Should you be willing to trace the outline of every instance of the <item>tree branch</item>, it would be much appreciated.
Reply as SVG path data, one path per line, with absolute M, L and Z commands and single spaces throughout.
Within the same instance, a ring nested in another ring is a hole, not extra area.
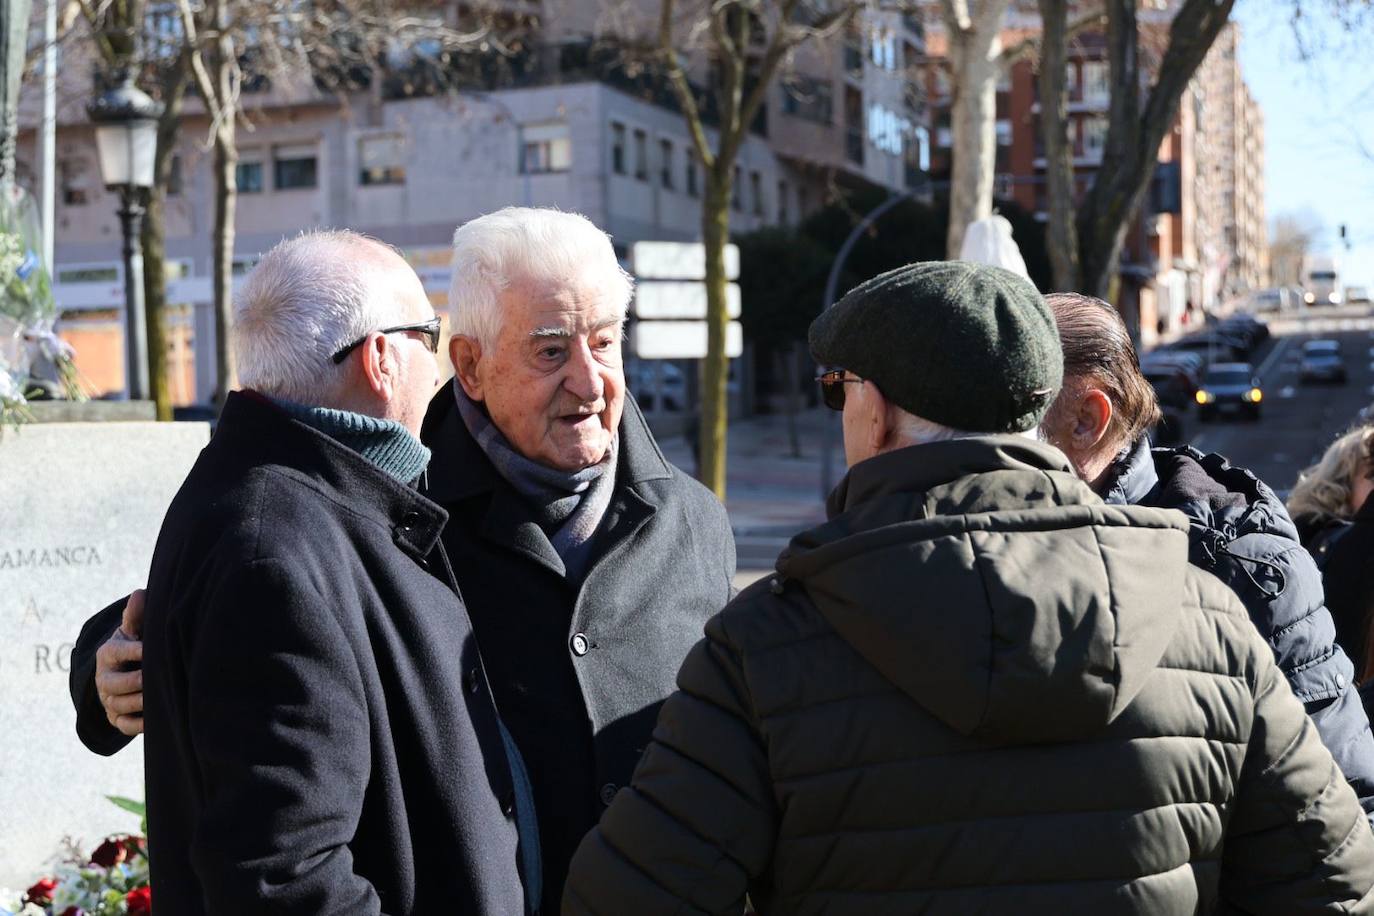
M 673 43 L 672 20 L 675 0 L 660 0 L 660 15 L 658 35 L 659 52 L 669 83 L 683 110 L 684 117 L 695 148 L 704 168 L 714 169 L 715 157 L 706 135 L 700 111 Z
M 1065 42 L 1071 41 L 1081 34 L 1104 26 L 1106 19 L 1105 10 L 1099 5 L 1088 12 L 1082 14 L 1069 22 L 1065 28 Z M 1041 35 L 1031 35 L 1002 51 L 1002 62 L 1008 66 L 1035 55 L 1043 39 L 1043 31 Z

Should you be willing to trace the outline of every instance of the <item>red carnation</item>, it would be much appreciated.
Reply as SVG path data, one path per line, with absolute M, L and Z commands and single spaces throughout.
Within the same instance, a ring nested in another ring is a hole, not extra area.
M 126 860 L 128 856 L 128 852 L 122 837 L 112 837 L 105 840 L 92 854 L 90 860 L 91 864 L 108 869 Z
M 25 892 L 24 902 L 41 906 L 45 906 L 51 903 L 53 894 L 57 886 L 57 881 L 50 877 L 39 880 Z
M 141 914 L 148 916 L 151 912 L 151 890 L 148 885 L 131 891 L 126 896 L 127 911 L 130 916 L 137 916 Z

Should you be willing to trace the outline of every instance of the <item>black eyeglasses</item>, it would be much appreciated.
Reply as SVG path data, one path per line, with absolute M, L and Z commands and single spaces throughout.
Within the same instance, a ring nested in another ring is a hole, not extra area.
M 845 378 L 845 370 L 841 369 L 826 371 L 817 377 L 816 381 L 820 384 L 823 404 L 832 410 L 843 411 L 846 400 L 846 390 L 843 386 L 848 383 L 862 384 L 863 380 L 855 378 Z
M 418 332 L 427 335 L 431 352 L 437 354 L 441 333 L 441 320 L 438 316 L 424 322 L 383 328 L 376 332 L 383 335 L 402 332 Z M 370 334 L 338 350 L 332 357 L 334 364 L 341 364 L 352 351 L 367 341 Z

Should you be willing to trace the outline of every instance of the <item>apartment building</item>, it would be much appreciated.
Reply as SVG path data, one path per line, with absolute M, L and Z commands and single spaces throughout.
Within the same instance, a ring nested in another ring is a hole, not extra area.
M 446 304 L 448 246 L 456 224 L 508 205 L 555 206 L 583 213 L 610 233 L 622 257 L 636 240 L 697 240 L 704 178 L 683 118 L 665 84 L 626 68 L 595 39 L 596 5 L 581 0 L 561 6 L 553 24 L 515 56 L 475 55 L 458 81 L 444 73 L 444 92 L 420 55 L 399 54 L 363 88 L 345 95 L 322 92 L 308 81 L 250 85 L 247 124 L 240 131 L 234 272 L 246 272 L 261 252 L 283 237 L 312 226 L 348 226 L 395 244 L 415 266 L 437 307 Z M 831 187 L 875 185 L 895 190 L 921 182 L 928 137 L 924 99 L 910 92 L 902 75 L 907 62 L 925 53 L 919 21 L 877 12 L 831 47 L 806 48 L 787 77 L 774 86 L 737 161 L 730 218 L 734 232 L 794 223 L 820 205 Z M 90 69 L 63 65 L 66 89 L 58 126 L 55 281 L 63 332 L 79 346 L 78 364 L 98 393 L 122 390 L 122 271 L 116 197 L 100 184 L 92 129 L 83 116 Z M 166 207 L 175 399 L 182 403 L 203 403 L 215 387 L 210 292 L 213 190 L 204 116 L 196 98 L 188 102 Z M 38 168 L 31 101 L 20 149 L 22 175 L 35 176 Z M 691 78 L 710 79 L 705 66 Z
M 1199 318 L 1198 312 L 1267 284 L 1263 168 L 1264 142 L 1262 117 L 1245 84 L 1235 55 L 1240 38 L 1238 27 L 1228 24 L 1185 92 L 1174 125 L 1161 145 L 1149 194 L 1128 234 L 1121 265 L 1120 309 L 1143 344 Z M 1016 203 L 1042 219 L 1047 218 L 1044 146 L 1041 134 L 1037 73 L 1031 61 L 1021 60 L 1004 69 L 998 85 L 996 117 L 997 152 L 994 197 Z M 1067 72 L 1069 131 L 1078 194 L 1085 194 L 1102 160 L 1108 127 L 1110 80 L 1105 35 L 1087 31 L 1070 42 Z M 932 174 L 948 174 L 950 158 L 948 77 L 939 60 L 944 37 L 933 33 L 928 43 L 932 56 L 925 74 L 936 126 Z M 1013 10 L 1008 15 L 1002 43 L 1010 47 L 1039 31 L 1039 17 L 1032 12 Z M 1166 27 L 1171 15 L 1168 3 L 1141 12 L 1145 31 Z

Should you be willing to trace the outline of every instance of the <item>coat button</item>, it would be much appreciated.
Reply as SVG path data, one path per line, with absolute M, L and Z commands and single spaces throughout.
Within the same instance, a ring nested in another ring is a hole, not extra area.
M 614 799 L 618 791 L 618 787 L 613 783 L 607 783 L 601 787 L 599 794 L 600 801 L 605 806 L 610 806 Z
M 409 511 L 402 517 L 400 526 L 402 531 L 409 532 L 414 530 L 421 522 L 421 517 L 419 513 L 414 511 Z
M 516 808 L 515 794 L 513 790 L 506 795 L 501 805 L 502 813 L 508 818 L 514 816 Z
M 1335 677 L 1336 685 L 1338 689 L 1343 689 L 1345 685 L 1345 679 L 1343 674 L 1337 673 Z
M 572 637 L 570 643 L 570 647 L 573 654 L 580 657 L 586 655 L 589 649 L 589 643 L 585 634 L 579 632 Z
M 469 671 L 467 678 L 467 685 L 469 692 L 476 693 L 480 690 L 481 680 L 479 669 L 474 668 Z

